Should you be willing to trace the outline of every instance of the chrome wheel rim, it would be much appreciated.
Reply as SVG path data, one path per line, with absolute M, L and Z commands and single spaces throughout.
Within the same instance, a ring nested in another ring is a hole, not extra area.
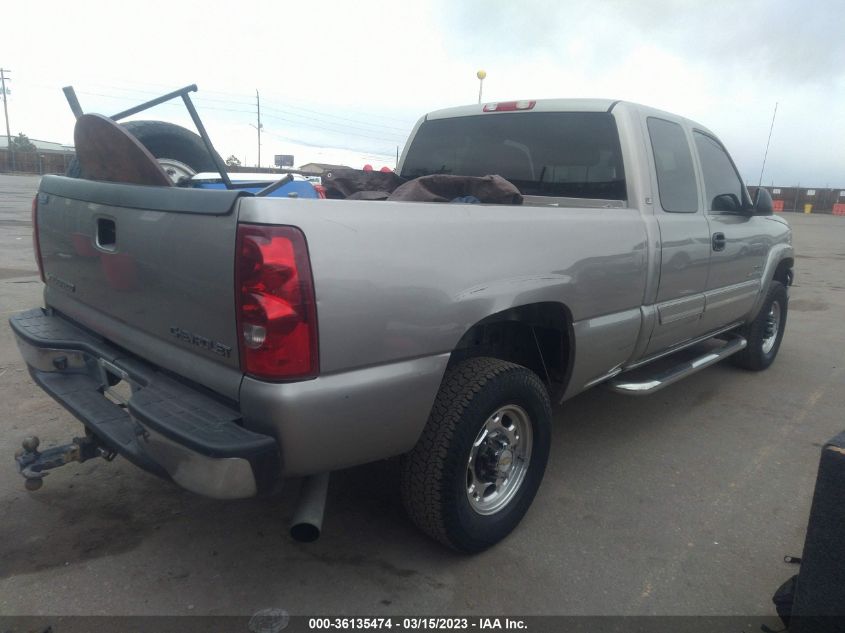
M 466 477 L 466 493 L 471 508 L 480 515 L 491 515 L 503 509 L 514 497 L 524 481 L 531 458 L 533 434 L 530 418 L 524 409 L 514 404 L 508 404 L 497 409 L 484 423 L 473 443 L 467 464 Z
M 195 175 L 196 173 L 191 167 L 177 160 L 168 158 L 160 158 L 156 160 L 174 184 L 178 184 L 184 178 L 189 179 Z
M 778 301 L 774 301 L 771 306 L 765 324 L 764 337 L 762 343 L 762 350 L 764 354 L 770 354 L 775 345 L 780 327 L 781 317 L 782 312 L 781 307 Z

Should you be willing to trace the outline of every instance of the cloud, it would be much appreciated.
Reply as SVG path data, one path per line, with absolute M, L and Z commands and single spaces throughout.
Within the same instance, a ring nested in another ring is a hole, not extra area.
M 845 39 L 831 26 L 842 23 L 843 6 L 840 0 L 814 0 L 803 2 L 788 0 L 752 0 L 740 3 L 733 0 L 636 0 L 570 0 L 566 2 L 551 0 L 526 0 L 506 3 L 487 0 L 468 0 L 456 6 L 445 2 L 439 6 L 464 52 L 469 54 L 491 41 L 496 43 L 494 53 L 498 60 L 518 59 L 527 55 L 556 53 L 559 64 L 584 63 L 601 67 L 612 66 L 640 46 L 655 46 L 694 62 L 702 62 L 727 72 L 735 67 L 748 74 L 787 79 L 799 84 L 831 81 L 845 75 Z
M 832 139 L 845 138 L 845 120 L 833 104 L 841 101 L 845 86 L 845 41 L 833 26 L 844 23 L 845 7 L 839 1 L 817 0 L 799 3 L 780 0 L 725 1 L 591 0 L 498 2 L 470 0 L 455 6 L 444 1 L 438 6 L 448 38 L 457 42 L 457 53 L 489 71 L 484 90 L 490 99 L 541 97 L 596 96 L 627 99 L 685 115 L 713 129 L 729 147 L 746 181 L 757 183 L 774 103 L 780 104 L 764 179 L 782 182 L 844 183 L 845 150 Z
M 317 145 L 366 154 L 393 155 L 418 116 L 433 109 L 475 102 L 478 89 L 477 68 L 489 71 L 484 86 L 485 99 L 595 96 L 628 99 L 683 114 L 716 131 L 731 151 L 747 181 L 757 181 L 774 102 L 780 102 L 765 179 L 808 183 L 843 182 L 845 122 L 838 106 L 845 89 L 845 40 L 840 33 L 845 7 L 833 0 L 750 0 L 741 3 L 722 0 L 553 0 L 477 0 L 422 2 L 324 0 L 319 6 L 246 0 L 234 8 L 223 1 L 156 3 L 116 12 L 111 4 L 86 0 L 44 0 L 39 6 L 38 39 L 55 44 L 34 46 L 30 29 L 10 29 L 6 34 L 3 63 L 14 70 L 10 106 L 13 130 L 48 140 L 69 141 L 73 122 L 59 88 L 74 83 L 86 109 L 110 113 L 188 83 L 200 85 L 197 103 L 215 142 L 226 155 L 255 157 L 254 94 L 258 87 L 265 105 L 265 156 L 288 152 L 295 144 L 305 156 Z M 14 25 L 31 22 L 32 4 L 23 0 L 6 0 L 3 19 Z M 190 125 L 189 119 L 175 105 L 149 113 Z

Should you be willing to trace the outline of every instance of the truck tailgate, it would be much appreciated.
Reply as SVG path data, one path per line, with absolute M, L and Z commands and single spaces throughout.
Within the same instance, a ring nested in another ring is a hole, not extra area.
M 50 176 L 43 178 L 38 197 L 37 228 L 46 282 L 45 304 L 109 340 L 159 366 L 198 382 L 235 401 L 242 376 L 239 366 L 235 308 L 234 275 L 237 191 L 215 191 L 113 184 Z

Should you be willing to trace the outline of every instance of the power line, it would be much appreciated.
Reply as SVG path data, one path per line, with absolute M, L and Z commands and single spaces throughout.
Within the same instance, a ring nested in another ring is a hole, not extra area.
M 382 114 L 368 113 L 367 116 L 372 119 L 380 119 L 391 120 L 406 125 L 415 121 L 417 117 L 404 118 L 394 117 Z M 265 90 L 265 102 L 267 99 L 268 94 L 277 101 L 291 101 L 291 97 L 272 93 L 267 93 Z M 229 95 L 237 97 L 240 97 L 244 96 L 236 93 L 225 92 L 209 90 L 204 90 L 203 92 L 220 95 Z M 289 104 L 289 107 L 298 107 Z M 304 109 L 300 105 L 299 109 Z M 326 114 L 326 116 L 331 116 L 333 115 Z
M 316 116 L 326 117 L 373 127 L 389 129 L 403 132 L 411 127 L 412 121 L 379 115 L 367 115 L 370 119 L 384 118 L 405 124 L 405 127 L 375 123 L 357 118 L 336 115 L 326 112 L 287 103 L 282 104 L 280 100 L 268 100 L 265 92 L 265 110 L 274 108 L 266 106 L 268 102 L 272 105 L 280 104 L 276 107 L 303 111 Z M 195 99 L 201 103 L 203 100 L 231 105 L 240 105 L 249 106 L 253 103 L 244 100 L 246 96 L 241 94 L 204 90 Z M 99 84 L 103 87 L 120 90 L 126 92 L 138 92 L 148 94 L 159 94 L 158 92 L 129 89 Z M 224 99 L 205 96 L 205 94 L 232 95 Z
M 338 133 L 346 135 L 388 142 L 394 144 L 398 138 L 402 138 L 398 135 L 392 135 L 388 137 L 382 136 L 375 136 L 371 134 L 362 134 L 349 131 L 349 128 L 339 128 L 327 127 L 332 124 L 318 122 L 320 125 L 299 121 L 276 115 L 269 115 L 265 114 L 266 118 L 293 124 L 304 127 L 308 127 L 328 132 Z
M 284 112 L 285 116 L 280 116 L 276 114 L 266 114 L 268 109 L 265 105 L 264 117 L 296 126 L 318 130 L 331 135 L 343 135 L 375 141 L 387 142 L 393 145 L 398 141 L 404 142 L 404 136 L 388 133 L 383 136 L 378 136 L 379 132 L 333 122 L 321 120 L 292 112 Z M 197 97 L 196 102 L 205 110 L 258 115 L 259 105 L 257 92 L 256 97 L 255 109 L 250 110 L 235 108 L 226 108 L 201 104 L 201 99 Z M 131 96 L 117 95 L 111 95 L 97 92 L 77 91 L 79 95 L 93 96 L 122 101 L 135 101 Z M 283 139 L 319 148 L 321 144 L 306 142 L 290 137 L 281 137 L 275 134 L 270 134 Z M 159 105 L 178 109 L 182 107 L 178 103 L 168 102 Z M 362 151 L 354 148 L 339 148 L 351 151 Z M 277 109 L 270 108 L 274 112 L 281 112 Z M 262 123 L 262 131 L 267 132 Z M 250 127 L 257 127 L 253 123 Z M 385 156 L 391 152 L 385 152 Z M 256 123 L 261 123 L 257 119 Z
M 403 128 L 373 124 L 346 117 L 321 113 L 303 108 L 298 108 L 294 106 L 287 106 L 283 107 L 264 107 L 267 110 L 291 116 L 312 119 L 338 125 L 343 125 L 364 131 L 392 134 L 393 133 L 406 133 L 410 126 Z M 311 114 L 313 116 L 307 116 L 285 109 L 298 110 Z M 357 125 L 348 126 L 347 123 L 353 123 Z M 325 119 L 337 119 L 335 121 Z
M 242 95 L 243 101 L 231 99 L 233 98 L 220 99 L 204 96 L 208 91 L 203 91 L 201 95 L 197 95 L 191 99 L 196 100 L 202 100 L 214 102 L 225 103 L 232 105 L 238 105 L 251 106 L 254 104 L 246 97 Z M 104 84 L 91 83 L 90 85 L 117 91 L 131 93 L 135 93 L 153 95 L 159 95 L 161 91 L 143 90 L 132 88 L 126 88 Z
M 345 124 L 326 121 L 291 112 L 286 112 L 273 108 L 265 108 L 265 117 L 284 122 L 329 132 L 339 133 L 374 140 L 387 141 L 393 144 L 398 140 L 404 141 L 406 136 L 387 132 L 382 136 L 373 135 L 382 133 L 378 131 L 354 126 L 334 127 L 329 126 L 340 126 Z M 206 110 L 251 114 L 255 111 L 203 105 L 198 98 L 196 103 Z M 100 97 L 124 101 L 132 101 L 132 97 L 110 95 L 77 90 L 78 94 Z M 285 116 L 266 114 L 267 109 L 273 112 L 282 112 Z M 180 107 L 175 103 L 165 103 L 161 106 Z M 349 131 L 356 130 L 360 132 L 366 132 L 366 135 Z M 317 125 L 308 121 L 314 121 Z
M 318 116 L 341 120 L 366 126 L 401 132 L 405 135 L 412 127 L 417 117 L 396 117 L 383 114 L 368 113 L 362 114 L 367 120 L 359 118 L 341 116 L 322 111 L 291 104 L 291 97 L 271 93 L 271 104 L 285 102 L 283 107 L 299 110 Z M 170 90 L 174 86 L 146 82 L 130 81 L 123 78 L 105 78 L 131 86 L 143 86 L 147 88 L 129 88 L 117 85 L 91 82 L 86 85 L 99 87 L 129 93 L 149 94 L 159 96 L 164 89 Z M 205 101 L 237 106 L 253 107 L 253 102 L 245 94 L 203 89 L 194 99 L 199 104 Z M 105 95 L 95 92 L 76 91 L 80 94 L 87 94 L 112 98 L 123 98 L 112 95 Z M 54 86 L 27 81 L 27 84 L 53 90 Z M 402 126 L 384 124 L 373 122 L 378 119 L 399 123 Z M 234 108 L 218 108 L 218 110 L 224 111 L 253 112 Z M 268 103 L 266 91 L 265 93 L 265 111 Z M 226 98 L 217 98 L 205 95 L 218 95 Z M 212 109 L 211 105 L 205 108 Z
M 212 94 L 225 96 L 230 98 L 224 99 L 213 99 L 209 97 L 204 98 L 223 102 L 230 102 L 232 97 L 243 99 L 249 99 L 243 94 L 224 91 L 203 89 L 202 94 Z M 138 85 L 153 88 L 161 88 L 172 89 L 172 86 L 167 86 L 146 82 L 129 81 L 122 78 L 111 78 L 129 85 Z M 404 124 L 407 124 L 409 120 L 405 118 L 395 117 L 383 114 L 369 114 L 371 118 L 391 120 Z M 267 100 L 267 94 L 278 99 L 282 98 L 289 100 L 289 97 L 284 97 L 280 95 L 272 93 L 265 92 L 265 103 Z M 137 89 L 136 92 L 145 92 L 158 95 L 161 91 L 146 91 Z M 102 84 L 91 84 L 111 88 L 115 88 L 114 86 Z M 242 101 L 240 105 L 251 105 L 250 101 Z M 134 89 L 118 88 L 125 91 L 129 91 Z
M 288 104 L 284 107 L 309 113 L 317 117 L 322 117 L 336 119 L 342 121 L 356 123 L 361 125 L 403 132 L 408 128 L 402 128 L 394 126 L 390 126 L 371 123 L 352 118 L 339 116 L 299 107 Z M 279 110 L 285 112 L 280 107 Z M 273 108 L 266 108 L 272 110 Z
M 294 116 L 304 116 L 284 109 L 298 110 L 320 117 L 349 122 L 370 127 L 401 132 L 405 132 L 413 126 L 406 120 L 389 117 L 383 117 L 379 115 L 371 115 L 375 118 L 386 118 L 407 124 L 405 127 L 375 123 L 357 118 L 347 117 L 285 103 L 284 105 L 276 105 L 277 101 L 271 101 L 271 106 L 266 105 L 268 101 L 265 95 L 265 110 L 274 110 Z M 251 102 L 239 100 L 247 98 L 243 95 L 205 90 L 193 99 L 200 104 L 205 101 L 230 105 L 252 106 Z M 154 91 L 124 88 L 102 84 L 90 84 L 129 93 L 154 94 L 160 94 Z M 205 96 L 206 93 L 219 94 L 223 95 L 230 94 L 238 100 L 230 98 L 221 99 Z
M 111 99 L 125 101 L 137 101 L 131 97 L 111 95 L 100 93 L 81 91 L 75 91 L 79 94 L 90 96 L 96 96 Z M 219 111 L 223 111 L 243 113 L 251 114 L 255 111 L 251 110 L 228 108 L 223 108 L 203 105 L 203 109 Z M 182 104 L 175 102 L 161 103 L 157 107 L 165 106 L 170 107 L 182 108 Z M 202 105 L 199 99 L 196 99 L 197 103 Z
M 319 149 L 333 149 L 354 152 L 363 156 L 378 157 L 385 157 L 391 154 L 388 152 L 382 152 L 365 150 L 357 147 L 347 146 L 333 146 L 329 147 L 325 144 L 317 143 L 300 139 L 286 134 L 280 134 L 269 130 L 265 127 L 264 132 L 277 139 Z

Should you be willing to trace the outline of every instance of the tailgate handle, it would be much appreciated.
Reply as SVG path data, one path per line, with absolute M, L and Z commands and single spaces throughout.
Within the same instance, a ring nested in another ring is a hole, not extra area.
M 110 218 L 97 218 L 97 231 L 96 242 L 98 247 L 104 250 L 113 251 L 116 249 L 116 228 L 115 221 Z

